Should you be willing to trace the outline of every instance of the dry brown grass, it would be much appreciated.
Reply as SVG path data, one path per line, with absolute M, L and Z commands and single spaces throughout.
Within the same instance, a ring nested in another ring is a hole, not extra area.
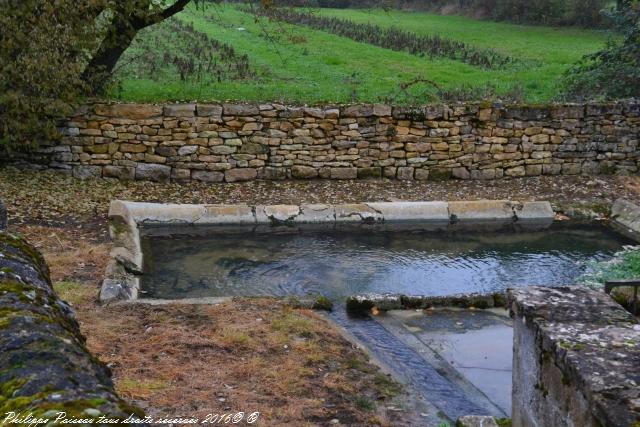
M 313 311 L 292 308 L 270 299 L 239 299 L 216 306 L 162 306 L 128 305 L 99 306 L 96 301 L 98 286 L 108 255 L 109 246 L 88 231 L 38 226 L 22 226 L 17 229 L 42 251 L 49 262 L 57 292 L 75 308 L 89 349 L 112 368 L 116 388 L 124 397 L 141 406 L 150 415 L 203 417 L 208 414 L 241 411 L 262 413 L 258 425 L 299 426 L 329 425 L 330 420 L 339 419 L 341 425 L 373 426 L 380 425 L 410 425 L 408 412 L 387 411 L 386 407 L 401 392 L 398 386 L 367 361 L 367 357 L 343 338 L 335 328 Z

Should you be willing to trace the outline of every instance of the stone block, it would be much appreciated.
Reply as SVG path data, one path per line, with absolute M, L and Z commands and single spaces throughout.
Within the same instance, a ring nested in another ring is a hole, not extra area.
M 611 216 L 615 222 L 630 230 L 640 237 L 640 205 L 624 199 L 618 199 L 613 203 Z
M 234 169 L 230 169 L 225 172 L 225 178 L 226 182 L 230 182 L 247 181 L 253 180 L 257 178 L 257 170 L 252 168 L 236 168 Z
M 479 201 L 471 201 L 449 202 L 449 214 L 453 220 L 506 220 L 510 221 L 515 219 L 514 211 L 510 202 L 506 201 L 481 200 Z
M 316 178 L 318 175 L 318 171 L 314 168 L 310 166 L 299 165 L 295 165 L 291 167 L 291 173 L 293 178 L 298 179 L 307 179 Z
M 165 146 L 159 146 L 155 148 L 155 153 L 162 156 L 167 157 L 177 156 L 178 152 L 175 147 Z
M 525 176 L 526 172 L 525 167 L 523 166 L 517 166 L 515 167 L 506 169 L 505 171 L 505 175 L 507 176 L 514 177 L 520 177 Z
M 581 171 L 582 168 L 580 163 L 566 163 L 562 164 L 562 174 L 565 175 L 578 175 L 582 172 Z
M 149 164 L 138 164 L 136 167 L 135 176 L 136 180 L 145 180 L 164 183 L 169 182 L 170 178 L 171 171 L 171 167 L 165 165 Z
M 429 169 L 423 168 L 417 168 L 414 175 L 415 179 L 419 181 L 425 181 L 429 179 L 429 175 L 430 173 Z
M 369 117 L 374 115 L 374 105 L 352 105 L 342 108 L 342 117 Z
M 216 104 L 197 104 L 196 110 L 198 116 L 203 117 L 221 117 L 223 112 L 223 106 Z
M 171 180 L 175 182 L 182 183 L 186 183 L 190 181 L 191 179 L 191 169 L 172 168 L 171 175 Z
M 179 148 L 177 154 L 180 156 L 187 156 L 193 154 L 194 154 L 198 151 L 199 147 L 200 146 L 194 145 L 187 145 Z
M 129 181 L 135 179 L 135 168 L 132 167 L 107 165 L 103 167 L 103 176 L 106 178 L 115 178 L 124 181 Z
M 222 172 L 215 171 L 193 170 L 190 177 L 194 180 L 208 183 L 221 182 L 224 180 L 225 176 Z
M 439 181 L 448 180 L 452 175 L 452 169 L 434 168 L 430 170 L 429 176 L 429 180 L 434 181 Z
M 521 206 L 517 206 L 515 210 L 515 214 L 519 220 L 547 220 L 554 221 L 555 215 L 550 203 L 545 201 L 537 201 L 535 202 L 524 202 Z
M 147 147 L 145 145 L 141 144 L 121 143 L 119 146 L 119 151 L 127 153 L 143 153 L 147 151 Z
M 360 179 L 372 179 L 381 178 L 382 176 L 382 168 L 378 167 L 366 167 L 362 168 L 358 168 L 357 174 L 357 178 Z
M 231 154 L 236 152 L 237 148 L 234 146 L 223 145 L 219 145 L 217 146 L 213 146 L 209 148 L 212 154 L 225 155 Z
M 269 147 L 262 144 L 252 143 L 243 143 L 239 148 L 238 152 L 240 153 L 257 155 L 258 154 L 267 154 L 269 151 Z
M 451 172 L 453 177 L 459 179 L 467 180 L 471 178 L 471 175 L 468 169 L 463 167 L 459 167 L 457 168 L 453 168 Z
M 121 118 L 134 120 L 147 119 L 162 116 L 163 112 L 162 106 L 149 104 L 98 104 L 94 106 L 94 111 L 97 115 L 101 116 Z
M 267 166 L 267 167 L 262 168 L 258 175 L 258 179 L 273 180 L 282 180 L 287 178 L 287 174 L 285 168 Z
M 542 174 L 543 169 L 543 165 L 539 164 L 533 164 L 529 165 L 526 165 L 525 170 L 526 175 L 529 176 L 537 176 Z
M 640 390 L 635 379 L 640 360 L 640 349 L 634 343 L 640 342 L 640 330 L 638 320 L 602 291 L 582 286 L 543 287 L 529 286 L 509 290 L 507 299 L 514 326 L 514 332 L 512 420 L 514 426 L 550 426 L 559 427 L 582 426 L 631 426 L 637 422 L 640 412 L 637 403 L 640 399 Z
M 228 116 L 245 116 L 258 115 L 260 112 L 258 105 L 246 104 L 233 104 L 229 103 L 227 104 L 223 104 L 223 115 Z
M 543 164 L 543 175 L 556 175 L 560 174 L 562 169 L 562 165 L 560 164 Z
M 397 172 L 397 179 L 402 180 L 413 180 L 414 178 L 414 168 L 412 167 L 398 167 Z
M 164 106 L 164 117 L 194 117 L 196 109 L 196 104 L 169 104 Z
M 102 176 L 102 166 L 94 166 L 80 165 L 72 167 L 74 168 L 72 173 L 73 177 L 78 178 L 83 180 L 93 178 L 98 178 Z
M 448 222 L 450 218 L 449 216 L 448 205 L 446 202 L 388 202 L 386 203 L 367 203 L 367 205 L 382 215 L 385 221 L 429 221 Z
M 349 167 L 345 167 L 343 168 L 330 168 L 330 175 L 331 179 L 357 179 L 357 168 Z

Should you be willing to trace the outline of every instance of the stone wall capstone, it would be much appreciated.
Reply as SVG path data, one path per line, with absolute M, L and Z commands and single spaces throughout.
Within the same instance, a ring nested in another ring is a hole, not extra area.
M 96 421 L 103 417 L 124 421 L 132 415 L 144 419 L 144 413 L 121 399 L 115 391 L 109 368 L 87 350 L 83 336 L 71 308 L 56 295 L 51 284 L 47 265 L 40 253 L 20 237 L 0 231 L 0 401 L 4 423 L 8 425 L 36 425 L 35 419 L 49 419 L 38 425 L 63 425 L 60 413 L 65 413 L 67 422 L 73 424 L 72 419 L 86 420 L 91 419 L 96 422 L 85 422 L 81 425 L 106 424 Z
M 636 426 L 640 424 L 640 371 L 640 325 L 637 319 L 626 311 L 604 292 L 578 286 L 550 288 L 540 287 L 515 288 L 508 291 L 508 303 L 514 322 L 513 384 L 512 399 L 512 421 L 514 426 L 528 427 L 543 426 L 565 427 L 580 426 Z
M 301 107 L 276 104 L 96 104 L 84 106 L 63 127 L 64 138 L 20 160 L 32 167 L 63 170 L 79 178 L 100 177 L 182 182 L 197 181 L 210 183 L 247 181 L 257 179 L 356 179 L 387 178 L 403 180 L 479 179 L 544 175 L 637 174 L 640 166 L 640 103 L 635 101 L 605 104 L 579 104 L 536 106 L 510 106 L 483 104 L 436 105 L 413 108 L 382 105 L 359 105 L 319 107 Z

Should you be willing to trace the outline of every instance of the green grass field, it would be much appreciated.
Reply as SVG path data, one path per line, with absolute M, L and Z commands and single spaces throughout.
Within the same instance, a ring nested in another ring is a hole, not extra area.
M 191 8 L 177 15 L 180 22 L 193 25 L 194 30 L 233 47 L 238 55 L 247 54 L 251 76 L 242 78 L 230 72 L 216 78 L 205 72 L 180 77 L 180 71 L 167 62 L 167 52 L 184 52 L 192 58 L 196 55 L 180 43 L 179 34 L 166 22 L 144 30 L 123 57 L 117 74 L 119 83 L 109 94 L 114 98 L 133 101 L 198 100 L 248 100 L 298 103 L 345 102 L 373 102 L 422 103 L 436 101 L 438 96 L 457 99 L 491 98 L 516 99 L 531 102 L 547 102 L 557 98 L 563 72 L 584 55 L 598 50 L 607 41 L 607 33 L 588 30 L 522 26 L 416 12 L 320 9 L 313 12 L 376 25 L 382 27 L 393 26 L 418 34 L 437 34 L 482 48 L 490 48 L 520 60 L 518 64 L 502 69 L 489 70 L 448 59 L 422 57 L 357 42 L 322 31 L 260 19 L 257 23 L 254 16 L 229 5 L 208 7 L 205 11 Z M 407 86 L 407 82 L 427 78 L 442 89 L 437 93 L 431 84 L 422 82 Z M 172 34 L 162 43 L 163 35 Z M 152 69 L 150 73 L 140 73 L 145 69 Z

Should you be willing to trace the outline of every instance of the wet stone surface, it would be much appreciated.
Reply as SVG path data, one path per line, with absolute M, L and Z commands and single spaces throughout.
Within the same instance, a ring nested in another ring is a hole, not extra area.
M 511 395 L 513 332 L 508 313 L 503 309 L 475 310 L 448 308 L 428 310 L 396 310 L 375 318 L 389 330 L 406 342 L 454 383 L 458 384 L 470 398 L 483 403 L 485 407 L 491 408 L 491 415 L 503 417 L 511 415 Z

